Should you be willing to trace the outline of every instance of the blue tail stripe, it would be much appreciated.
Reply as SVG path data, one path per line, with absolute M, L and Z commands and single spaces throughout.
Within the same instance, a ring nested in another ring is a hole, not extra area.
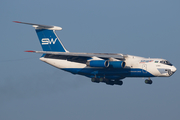
M 40 43 L 42 47 L 43 51 L 53 51 L 62 52 L 66 52 L 65 48 L 64 47 L 58 37 L 58 35 L 57 37 L 54 30 L 42 29 L 36 29 L 36 32 L 38 36 Z

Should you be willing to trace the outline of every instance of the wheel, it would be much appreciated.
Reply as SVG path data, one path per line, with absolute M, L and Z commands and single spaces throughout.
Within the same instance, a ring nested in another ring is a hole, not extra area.
M 106 81 L 106 84 L 109 85 L 114 85 L 115 84 L 114 81 L 110 80 Z
M 152 80 L 150 80 L 146 79 L 145 82 L 147 84 L 152 84 L 153 83 Z
M 109 79 L 105 78 L 100 78 L 100 82 L 102 82 L 106 83 L 110 81 Z
M 152 84 L 152 80 L 149 80 L 149 84 Z
M 94 82 L 99 83 L 100 82 L 98 78 L 91 78 L 91 81 Z
M 146 78 L 145 83 L 148 84 L 148 80 Z
M 104 78 L 100 78 L 99 81 L 102 82 L 104 81 Z
M 118 85 L 122 85 L 123 83 L 124 82 L 119 80 L 114 82 L 116 83 L 114 84 Z

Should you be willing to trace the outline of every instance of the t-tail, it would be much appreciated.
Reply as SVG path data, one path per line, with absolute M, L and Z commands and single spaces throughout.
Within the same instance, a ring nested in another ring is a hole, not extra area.
M 62 30 L 62 28 L 57 26 L 51 26 L 36 24 L 22 22 L 16 21 L 13 22 L 19 23 L 31 25 L 33 25 L 33 28 L 34 26 L 38 37 L 43 50 L 43 51 L 47 51 L 62 52 L 68 52 L 65 48 L 64 46 L 55 32 L 57 30 Z

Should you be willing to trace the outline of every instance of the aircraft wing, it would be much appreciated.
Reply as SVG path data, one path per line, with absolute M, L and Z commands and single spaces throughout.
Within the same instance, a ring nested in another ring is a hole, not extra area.
M 70 61 L 73 61 L 82 63 L 86 63 L 88 59 L 93 58 L 91 57 L 96 57 L 107 60 L 108 59 L 112 58 L 120 60 L 125 60 L 125 56 L 123 54 L 109 53 L 83 53 L 67 52 L 59 52 L 43 51 L 24 51 L 26 52 L 30 52 L 37 53 L 46 54 L 45 57 L 47 58 L 62 59 L 66 59 Z

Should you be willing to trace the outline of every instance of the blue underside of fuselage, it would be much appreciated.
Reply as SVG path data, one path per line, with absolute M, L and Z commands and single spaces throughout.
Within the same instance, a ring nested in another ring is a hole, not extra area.
M 84 76 L 92 78 L 94 77 L 101 78 L 105 78 L 103 77 L 110 79 L 122 79 L 126 77 L 155 77 L 152 74 L 147 71 L 143 70 L 144 69 L 132 68 L 119 69 L 109 68 L 65 68 L 61 69 L 69 72 L 70 72 L 74 74 L 84 75 Z

